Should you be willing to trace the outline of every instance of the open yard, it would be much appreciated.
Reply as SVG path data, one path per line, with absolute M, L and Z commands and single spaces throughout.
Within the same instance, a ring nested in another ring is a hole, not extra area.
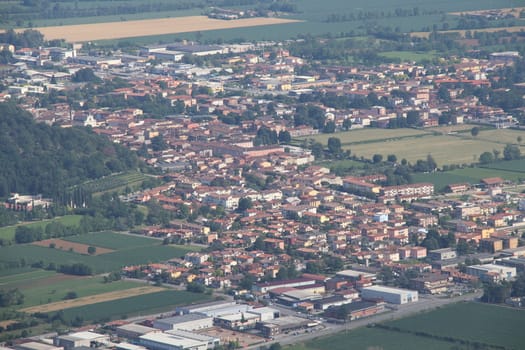
M 292 350 L 319 350 L 330 349 L 335 350 L 358 349 L 408 350 L 417 350 L 421 349 L 430 350 L 473 349 L 457 341 L 476 342 L 505 347 L 505 349 L 522 349 L 525 342 L 525 336 L 521 329 L 525 319 L 525 310 L 521 310 L 491 305 L 476 303 L 460 303 L 451 305 L 432 311 L 399 320 L 383 323 L 388 327 L 395 327 L 399 330 L 389 330 L 377 327 L 373 328 L 362 328 L 328 337 L 319 338 L 309 342 L 288 348 Z M 454 338 L 446 341 L 442 337 Z
M 88 305 L 115 300 L 153 293 L 165 290 L 163 287 L 143 286 L 134 288 L 99 294 L 73 299 L 66 300 L 20 309 L 20 311 L 30 314 L 40 312 L 44 313 Z
M 190 16 L 186 17 L 167 18 L 133 21 L 126 21 L 92 24 L 70 25 L 64 26 L 42 27 L 34 28 L 41 32 L 47 40 L 60 39 L 64 39 L 68 42 L 80 42 L 124 38 L 191 32 L 238 28 L 257 26 L 264 26 L 296 22 L 295 20 L 275 18 L 251 18 L 225 21 L 227 20 L 212 19 L 205 16 Z
M 98 255 L 105 254 L 113 252 L 113 250 L 79 243 L 72 242 L 60 239 L 48 239 L 45 240 L 33 242 L 34 245 L 42 247 L 47 247 L 53 249 L 65 250 L 81 254 Z M 89 247 L 93 247 L 97 250 L 92 254 L 89 254 Z

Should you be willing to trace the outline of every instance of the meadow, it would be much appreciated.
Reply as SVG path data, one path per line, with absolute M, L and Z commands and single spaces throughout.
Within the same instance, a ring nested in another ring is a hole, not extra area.
M 15 233 L 17 226 L 26 226 L 31 228 L 35 228 L 39 227 L 45 229 L 46 225 L 52 222 L 59 222 L 65 226 L 78 226 L 82 217 L 81 215 L 69 215 L 49 220 L 45 220 L 34 222 L 28 222 L 10 226 L 0 227 L 0 239 L 10 242 L 14 240 Z
M 432 350 L 467 349 L 467 347 L 457 342 L 447 341 L 439 337 L 450 337 L 457 341 L 476 342 L 505 347 L 507 349 L 521 349 L 525 341 L 525 336 L 521 330 L 525 317 L 525 311 L 498 306 L 478 303 L 459 303 L 399 320 L 382 323 L 387 327 L 395 327 L 397 331 L 378 327 L 370 328 L 362 328 L 332 336 L 320 338 L 301 344 L 287 348 L 291 350 L 312 350 L 331 349 L 335 350 L 354 349 L 411 350 L 417 350 L 421 349 Z

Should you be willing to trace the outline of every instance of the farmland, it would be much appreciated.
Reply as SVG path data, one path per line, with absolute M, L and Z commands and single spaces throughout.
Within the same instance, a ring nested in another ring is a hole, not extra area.
M 83 320 L 98 321 L 106 321 L 114 319 L 125 318 L 129 316 L 154 313 L 172 310 L 175 306 L 195 303 L 209 300 L 210 297 L 204 294 L 199 294 L 182 291 L 165 290 L 164 291 L 99 303 L 78 307 L 66 309 L 62 312 L 65 320 L 70 321 L 80 316 Z
M 151 239 L 146 239 L 149 244 L 139 245 L 137 240 L 132 247 L 129 243 L 123 243 L 121 248 L 113 252 L 97 256 L 82 255 L 74 252 L 43 247 L 28 244 L 5 247 L 0 248 L 0 264 L 8 265 L 11 262 L 19 262 L 21 258 L 24 258 L 24 263 L 29 265 L 35 263 L 42 264 L 44 267 L 51 263 L 57 266 L 81 263 L 90 267 L 95 274 L 119 270 L 119 269 L 126 265 L 142 264 L 167 260 L 176 257 L 182 257 L 186 252 L 196 249 L 192 247 L 162 245 L 162 241 Z M 112 249 L 113 248 L 104 246 L 104 238 L 99 237 L 95 238 L 97 242 L 96 246 Z M 111 232 L 108 236 L 109 245 L 116 245 L 116 238 Z M 108 233 L 97 233 L 92 236 L 88 235 L 85 237 L 95 237 L 99 235 L 103 236 Z M 131 237 L 120 235 L 120 239 L 124 242 Z M 94 245 L 87 240 L 80 239 L 85 241 L 80 243 Z M 75 239 L 71 237 L 67 239 Z
M 440 166 L 454 164 L 469 164 L 477 162 L 480 154 L 484 152 L 491 152 L 495 149 L 502 151 L 506 143 L 516 143 L 517 138 L 522 132 L 514 130 L 502 129 L 482 130 L 477 137 L 471 137 L 470 132 L 459 132 L 452 134 L 447 134 L 437 129 L 426 130 L 406 129 L 363 129 L 332 134 L 323 134 L 306 137 L 326 145 L 329 137 L 338 137 L 341 141 L 343 149 L 350 150 L 352 155 L 369 159 L 375 154 L 380 154 L 384 157 L 390 154 L 395 154 L 399 160 L 404 158 L 410 162 L 414 162 L 419 159 L 425 159 L 430 153 Z M 524 145 L 519 145 L 523 153 L 525 150 Z M 299 142 L 303 141 L 305 138 L 295 140 Z
M 17 306 L 17 309 L 21 309 L 63 301 L 68 292 L 74 291 L 79 299 L 95 295 L 125 290 L 143 286 L 142 284 L 129 281 L 117 281 L 110 283 L 104 283 L 103 278 L 99 276 L 89 277 L 84 277 L 65 275 L 49 271 L 38 270 L 33 272 L 13 276 L 1 278 L 0 287 L 7 289 L 17 288 L 23 291 L 25 297 L 23 304 Z
M 254 18 L 232 21 L 221 21 L 211 26 L 209 18 L 201 16 L 208 6 L 214 6 L 213 2 L 200 2 L 180 3 L 175 1 L 167 3 L 154 0 L 142 1 L 133 0 L 108 2 L 92 1 L 75 2 L 75 9 L 64 10 L 74 5 L 61 1 L 56 14 L 47 12 L 45 16 L 39 15 L 38 11 L 27 9 L 18 14 L 13 6 L 7 8 L 11 13 L 3 26 L 30 27 L 42 30 L 48 39 L 67 36 L 67 40 L 94 40 L 136 37 L 141 43 L 165 40 L 187 39 L 192 40 L 197 38 L 194 33 L 198 33 L 198 38 L 205 41 L 222 40 L 283 40 L 307 34 L 315 35 L 349 33 L 356 35 L 366 35 L 366 29 L 378 25 L 394 28 L 402 32 L 418 32 L 427 30 L 434 25 L 441 28 L 445 22 L 449 28 L 455 27 L 460 18 L 452 13 L 495 8 L 509 7 L 521 3 L 516 0 L 469 0 L 461 1 L 445 0 L 438 3 L 428 0 L 419 1 L 395 0 L 386 3 L 381 0 L 366 1 L 358 0 L 329 0 L 322 2 L 311 0 L 289 0 L 289 4 L 295 8 L 296 12 L 280 14 L 282 18 Z M 329 21 L 330 16 L 349 15 L 356 17 L 363 13 L 379 14 L 383 17 L 367 19 L 336 21 Z M 418 12 L 409 16 L 396 14 L 396 10 L 411 11 L 416 8 Z M 261 1 L 250 6 L 231 6 L 238 9 L 255 8 L 266 3 Z M 101 25 L 97 28 L 73 25 L 107 23 L 108 27 Z M 148 25 L 139 24 L 144 20 L 153 20 L 161 20 Z M 89 34 L 74 34 L 75 30 L 83 30 Z M 397 57 L 403 56 L 407 53 L 393 53 Z M 515 25 L 524 23 L 517 17 Z M 167 19 L 178 21 L 170 22 L 163 22 Z M 417 59 L 424 59 L 419 54 Z
M 147 36 L 213 30 L 239 28 L 255 26 L 263 26 L 296 22 L 295 20 L 272 18 L 252 18 L 227 21 L 209 18 L 205 16 L 191 16 L 187 17 L 156 19 L 136 21 L 113 22 L 107 23 L 47 27 L 40 27 L 36 28 L 45 36 L 47 40 L 60 39 L 64 39 L 69 42 L 78 42 Z
M 40 241 L 35 241 L 33 244 L 37 246 L 54 248 L 52 249 L 66 250 L 81 254 L 89 254 L 89 247 L 93 247 L 96 249 L 92 255 L 98 255 L 105 254 L 113 252 L 113 250 L 105 248 L 98 247 L 90 245 L 78 243 L 73 242 L 59 239 L 47 239 Z
M 11 226 L 8 226 L 0 228 L 0 239 L 2 239 L 9 242 L 14 240 L 15 232 L 17 227 L 23 225 L 31 228 L 35 228 L 39 227 L 44 229 L 46 225 L 52 222 L 59 222 L 65 226 L 76 226 L 80 223 L 81 215 L 69 215 L 50 220 L 46 220 L 35 222 L 29 222 Z
M 525 320 L 525 311 L 478 303 L 460 303 L 441 308 L 436 310 L 399 320 L 383 323 L 386 327 L 395 329 L 383 329 L 383 327 L 363 328 L 329 337 L 321 338 L 296 346 L 291 347 L 292 350 L 325 349 L 329 348 L 335 350 L 353 348 L 357 349 L 378 348 L 386 350 L 409 350 L 424 349 L 433 350 L 450 349 L 457 345 L 459 349 L 464 349 L 457 341 L 470 342 L 476 342 L 502 346 L 509 349 L 521 349 L 525 339 L 520 327 Z M 448 337 L 454 340 L 446 341 L 441 337 Z M 492 319 L 498 322 L 487 322 Z
M 69 308 L 79 307 L 103 302 L 112 301 L 124 298 L 128 298 L 136 296 L 159 292 L 164 290 L 164 288 L 148 286 L 144 286 L 140 287 L 132 288 L 129 289 L 103 293 L 84 297 L 59 301 L 42 305 L 25 308 L 19 310 L 26 313 L 48 312 L 61 310 Z

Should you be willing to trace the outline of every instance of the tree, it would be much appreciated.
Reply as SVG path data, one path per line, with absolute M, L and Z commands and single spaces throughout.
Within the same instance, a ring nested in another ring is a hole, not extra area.
M 78 296 L 76 292 L 74 291 L 69 291 L 64 297 L 63 299 L 65 300 L 69 300 L 78 298 Z
M 328 148 L 329 154 L 330 152 L 332 156 L 337 156 L 342 153 L 341 143 L 340 139 L 336 137 L 330 137 L 328 140 Z
M 415 126 L 419 124 L 420 120 L 420 115 L 419 111 L 412 110 L 407 112 L 407 116 L 406 121 L 408 126 Z
M 520 145 L 523 139 L 522 136 L 518 136 L 517 139 L 517 141 Z
M 345 119 L 342 124 L 343 129 L 347 131 L 351 129 L 352 125 L 352 121 L 349 119 Z
M 94 71 L 90 68 L 83 68 L 74 73 L 71 79 L 72 79 L 73 82 L 96 82 L 100 81 L 100 78 L 95 75 Z
M 239 212 L 243 212 L 253 207 L 253 204 L 251 198 L 247 197 L 244 197 L 240 199 L 238 204 L 238 208 L 237 208 Z
M 90 255 L 94 255 L 96 252 L 96 247 L 92 246 L 89 246 L 87 250 L 88 254 Z
M 291 136 L 289 132 L 287 131 L 280 131 L 278 135 L 279 142 L 282 143 L 289 143 L 291 140 Z
M 521 156 L 521 152 L 518 146 L 509 144 L 507 144 L 504 149 L 503 154 L 504 159 L 507 160 L 515 160 L 520 158 Z
M 151 140 L 151 146 L 154 152 L 155 151 L 160 151 L 165 150 L 168 148 L 168 144 L 165 141 L 163 136 L 161 135 L 160 135 L 153 137 Z
M 391 154 L 387 156 L 387 161 L 392 163 L 396 163 L 397 162 L 397 158 L 396 155 L 392 154 Z
M 322 144 L 318 142 L 315 142 L 312 146 L 311 151 L 312 149 L 312 155 L 317 159 L 318 159 L 322 158 L 323 154 L 324 148 Z
M 478 136 L 478 135 L 480 131 L 479 127 L 473 127 L 471 130 L 471 135 L 474 137 Z
M 373 163 L 379 163 L 383 160 L 383 156 L 380 154 L 374 154 L 372 159 L 373 161 Z
M 494 161 L 494 157 L 492 152 L 485 152 L 481 154 L 479 158 L 479 162 L 482 164 L 488 164 L 493 162 Z

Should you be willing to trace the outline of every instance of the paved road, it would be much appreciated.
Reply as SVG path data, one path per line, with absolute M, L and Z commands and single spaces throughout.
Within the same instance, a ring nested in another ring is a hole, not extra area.
M 311 333 L 303 333 L 296 335 L 291 334 L 278 336 L 274 341 L 264 344 L 269 345 L 275 342 L 285 345 L 295 344 L 300 342 L 304 342 L 319 337 L 351 330 L 365 326 L 374 323 L 398 319 L 419 313 L 425 311 L 435 309 L 445 305 L 458 302 L 475 300 L 482 296 L 482 292 L 478 292 L 451 298 L 428 296 L 423 296 L 419 301 L 415 303 L 396 306 L 397 310 L 388 312 L 340 325 L 330 324 L 326 324 L 324 329 L 314 331 Z M 249 347 L 249 349 L 256 349 L 260 347 L 260 344 Z

